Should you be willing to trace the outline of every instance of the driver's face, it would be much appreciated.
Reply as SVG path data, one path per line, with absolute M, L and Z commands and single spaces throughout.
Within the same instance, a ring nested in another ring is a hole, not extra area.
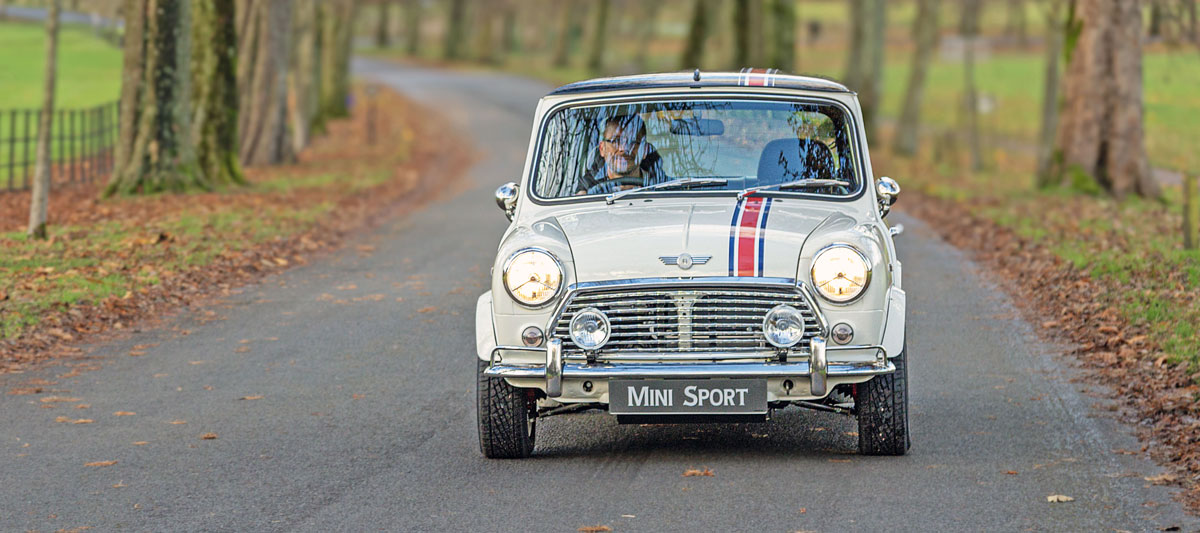
M 643 139 L 638 133 L 637 128 L 629 127 L 623 127 L 617 124 L 610 124 L 605 127 L 604 135 L 600 142 L 600 152 L 606 163 L 610 177 L 617 176 L 638 175 L 638 155 L 643 144 Z

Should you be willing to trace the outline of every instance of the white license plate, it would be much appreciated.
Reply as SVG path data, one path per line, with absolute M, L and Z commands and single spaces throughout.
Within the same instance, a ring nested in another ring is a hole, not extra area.
M 609 381 L 609 413 L 622 415 L 629 414 L 643 415 L 654 414 L 761 414 L 767 412 L 766 379 L 614 379 Z

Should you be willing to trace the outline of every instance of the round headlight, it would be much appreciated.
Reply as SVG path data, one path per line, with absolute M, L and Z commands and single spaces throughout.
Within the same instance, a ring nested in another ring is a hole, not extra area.
M 503 283 L 509 294 L 518 302 L 526 306 L 539 307 L 551 301 L 558 293 L 561 286 L 563 275 L 562 269 L 557 260 L 546 251 L 531 248 L 518 251 L 506 261 L 503 271 Z
M 815 289 L 824 298 L 835 303 L 846 303 L 858 297 L 869 283 L 871 271 L 867 260 L 859 251 L 848 245 L 839 244 L 830 246 L 818 252 L 814 258 L 810 272 Z
M 803 339 L 805 327 L 804 317 L 796 308 L 782 304 L 774 307 L 766 314 L 763 325 L 764 336 L 771 345 L 781 348 L 788 348 L 794 346 Z
M 586 350 L 594 350 L 600 348 L 608 341 L 610 330 L 610 325 L 607 315 L 595 308 L 590 307 L 577 312 L 570 322 L 569 327 L 570 335 L 574 343 L 580 348 Z

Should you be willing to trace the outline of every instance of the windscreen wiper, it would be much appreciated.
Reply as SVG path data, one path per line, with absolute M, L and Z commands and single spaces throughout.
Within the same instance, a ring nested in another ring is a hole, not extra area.
M 775 184 L 752 187 L 742 190 L 738 195 L 738 201 L 753 193 L 759 191 L 777 188 L 781 190 L 788 189 L 795 189 L 812 187 L 841 186 L 849 187 L 851 184 L 843 181 L 832 179 L 803 179 Z
M 651 190 L 665 190 L 700 185 L 725 185 L 730 181 L 726 178 L 703 178 L 685 177 L 636 188 L 617 191 L 606 196 L 606 203 L 610 205 L 620 198 L 633 193 Z

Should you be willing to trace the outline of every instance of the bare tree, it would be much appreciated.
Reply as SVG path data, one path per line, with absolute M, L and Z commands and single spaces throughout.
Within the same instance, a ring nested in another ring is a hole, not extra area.
M 450 0 L 446 33 L 445 32 L 444 55 L 447 60 L 457 60 L 461 58 L 461 46 L 466 34 L 466 0 Z
M 740 68 L 758 66 L 762 59 L 760 54 L 762 37 L 761 26 L 761 0 L 735 0 L 734 7 L 733 28 L 735 37 L 734 60 L 734 68 Z
M 1037 158 L 1036 181 L 1038 188 L 1053 186 L 1058 180 L 1059 176 L 1055 176 L 1053 165 L 1055 146 L 1054 142 L 1058 123 L 1058 116 L 1060 104 L 1059 95 L 1060 64 L 1067 22 L 1064 18 L 1064 7 L 1062 2 L 1054 1 L 1047 4 L 1046 15 L 1045 71 L 1044 78 L 1041 124 L 1037 147 Z
M 603 59 L 605 50 L 606 38 L 606 32 L 608 23 L 610 0 L 595 0 L 596 10 L 592 35 L 592 41 L 587 62 L 587 68 L 594 73 L 599 73 L 603 67 Z
M 850 26 L 848 38 L 848 47 L 847 62 L 844 70 L 843 83 L 852 89 L 857 89 L 861 84 L 864 77 L 866 37 L 868 22 L 868 0 L 847 0 L 848 15 L 847 19 Z
M 418 53 L 420 44 L 420 26 L 422 6 L 421 0 L 407 0 L 405 6 L 405 28 L 406 50 L 409 55 L 415 55 Z
M 913 28 L 913 38 L 916 44 L 912 59 L 903 105 L 893 140 L 893 149 L 897 154 L 908 155 L 915 154 L 920 134 L 920 115 L 927 74 L 939 38 L 938 25 L 939 0 L 918 0 L 918 8 Z
M 577 21 L 577 13 L 581 4 L 578 0 L 561 0 L 560 5 L 560 18 L 553 65 L 560 68 L 567 66 L 573 42 L 579 32 Z
M 190 53 L 189 3 L 181 0 L 127 0 L 123 11 L 126 25 L 118 142 L 115 150 L 114 169 L 104 195 L 179 191 L 205 184 L 197 176 L 189 135 L 190 95 L 190 78 L 186 67 Z
M 770 65 L 774 67 L 788 71 L 792 71 L 795 67 L 795 43 L 796 23 L 795 0 L 772 0 L 771 5 L 771 34 L 772 40 Z
M 390 15 L 391 1 L 387 0 L 380 0 L 378 3 L 378 12 L 375 30 L 375 46 L 378 48 L 386 48 L 391 45 L 390 24 Z
M 324 0 L 320 2 L 322 8 L 320 26 L 320 63 L 319 106 L 314 128 L 320 131 L 324 129 L 324 123 L 330 119 L 348 116 L 349 112 L 347 101 L 349 97 L 350 60 L 352 49 L 353 25 L 356 14 L 356 2 L 352 0 Z
M 239 54 L 242 60 L 239 64 L 237 73 L 240 97 L 238 107 L 239 157 L 244 165 L 269 165 L 290 161 L 294 155 L 288 140 L 287 113 L 287 88 L 286 83 L 291 31 L 291 2 L 287 0 L 255 0 L 238 4 Z
M 963 41 L 963 51 L 964 93 L 963 98 L 964 112 L 964 119 L 972 171 L 982 170 L 985 166 L 978 114 L 978 107 L 979 97 L 976 85 L 975 74 L 975 53 L 979 32 L 979 19 L 982 0 L 963 0 L 960 27 L 960 31 Z
M 1133 194 L 1148 197 L 1159 197 L 1160 189 L 1151 172 L 1144 141 L 1141 2 L 1136 0 L 1078 0 L 1075 15 L 1082 26 L 1073 48 L 1068 53 L 1069 58 L 1064 84 L 1064 102 L 1057 142 L 1065 172 L 1079 172 L 1091 176 L 1103 188 L 1117 197 Z
M 51 182 L 50 177 L 50 144 L 54 107 L 54 94 L 55 90 L 60 2 L 56 0 L 50 0 L 46 22 L 46 62 L 43 92 L 44 96 L 38 127 L 35 170 L 32 188 L 29 223 L 27 232 L 30 238 L 43 239 L 47 238 L 47 227 L 49 195 Z
M 708 12 L 709 6 L 707 0 L 694 0 L 693 9 L 685 46 L 681 59 L 681 68 L 686 69 L 701 68 L 703 61 L 704 46 L 708 36 Z
M 238 88 L 236 71 L 237 55 L 237 37 L 235 29 L 235 0 L 209 0 L 195 3 L 192 30 L 193 47 L 191 73 L 193 88 L 191 143 L 195 146 L 198 177 L 206 187 L 212 188 L 223 185 L 245 183 L 238 161 Z
M 638 41 L 642 44 L 636 48 L 634 61 L 635 67 L 639 72 L 645 72 L 648 68 L 647 54 L 656 36 L 658 18 L 661 6 L 660 2 L 639 2 L 642 11 L 636 22 L 638 29 Z
M 318 108 L 319 94 L 317 81 L 319 77 L 318 45 L 317 41 L 319 10 L 316 0 L 297 0 L 293 17 L 294 47 L 291 66 L 288 73 L 288 88 L 291 101 L 290 112 L 292 149 L 297 153 L 308 145 Z
M 1007 0 L 1007 15 L 1005 31 L 1007 35 L 1015 37 L 1019 46 L 1025 46 L 1028 40 L 1026 15 L 1025 8 L 1025 0 Z M 1057 0 L 1050 2 L 1057 3 Z

